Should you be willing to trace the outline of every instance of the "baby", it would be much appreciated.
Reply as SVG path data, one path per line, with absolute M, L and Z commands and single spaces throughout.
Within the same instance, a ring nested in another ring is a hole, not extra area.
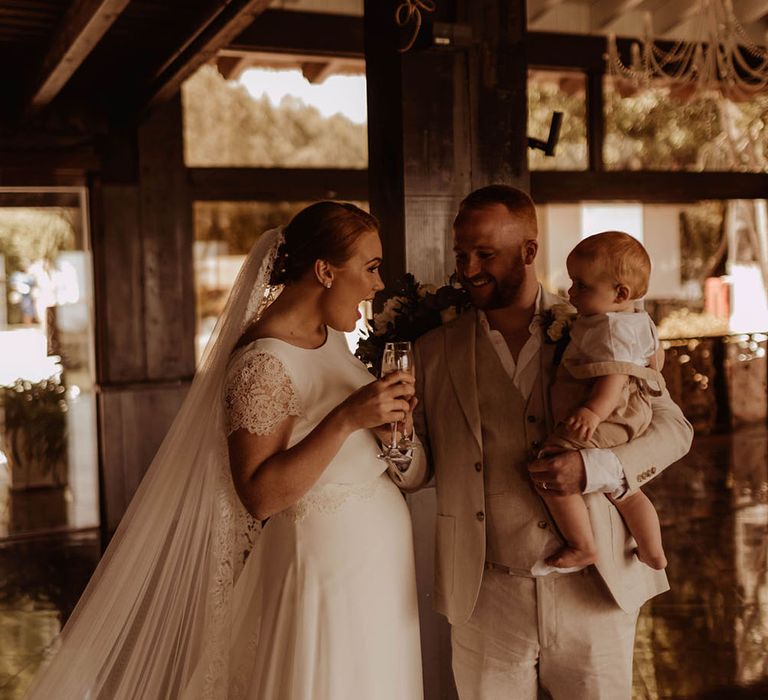
M 552 390 L 552 409 L 556 428 L 545 444 L 541 454 L 589 447 L 610 448 L 630 441 L 645 431 L 652 418 L 650 396 L 659 395 L 664 383 L 659 371 L 663 361 L 655 327 L 647 313 L 636 310 L 634 302 L 646 293 L 651 269 L 649 256 L 642 245 L 627 233 L 610 231 L 590 236 L 579 243 L 567 257 L 567 269 L 572 282 L 568 297 L 578 313 L 570 329 L 571 340 L 564 353 Z M 596 549 L 586 504 L 580 495 L 553 495 L 540 491 L 567 544 L 545 562 L 557 568 L 582 567 L 595 561 Z M 666 565 L 658 516 L 650 500 L 639 490 L 625 496 L 623 489 L 609 496 L 636 540 L 638 558 L 652 568 L 663 569 Z

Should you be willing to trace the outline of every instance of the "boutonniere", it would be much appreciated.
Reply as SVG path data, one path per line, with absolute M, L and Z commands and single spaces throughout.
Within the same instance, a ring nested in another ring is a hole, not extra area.
M 544 335 L 544 342 L 550 344 L 556 344 L 554 363 L 555 365 L 559 364 L 563 354 L 570 340 L 570 328 L 573 321 L 576 316 L 576 310 L 569 304 L 563 303 L 553 305 L 542 313 L 541 318 L 541 324 Z

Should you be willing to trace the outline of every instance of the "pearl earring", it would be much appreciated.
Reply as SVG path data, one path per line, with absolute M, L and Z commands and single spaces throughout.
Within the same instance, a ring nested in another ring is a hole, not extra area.
M 326 289 L 330 289 L 332 285 L 332 283 L 331 281 L 327 281 L 323 284 Z

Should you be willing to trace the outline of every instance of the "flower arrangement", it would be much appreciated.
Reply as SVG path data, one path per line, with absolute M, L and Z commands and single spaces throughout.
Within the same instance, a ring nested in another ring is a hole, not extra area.
M 449 284 L 439 288 L 418 282 L 412 274 L 408 273 L 399 280 L 394 287 L 385 289 L 378 293 L 374 301 L 374 308 L 378 308 L 371 322 L 368 335 L 360 340 L 356 354 L 368 367 L 372 372 L 377 373 L 380 366 L 384 348 L 387 342 L 408 341 L 414 342 L 422 335 L 456 317 L 469 306 L 469 300 L 465 290 L 452 279 Z

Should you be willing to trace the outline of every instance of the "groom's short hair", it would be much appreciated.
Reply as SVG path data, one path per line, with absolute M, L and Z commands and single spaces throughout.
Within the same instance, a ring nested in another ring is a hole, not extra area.
M 484 209 L 490 206 L 499 204 L 505 206 L 511 214 L 526 221 L 535 235 L 537 231 L 537 219 L 535 206 L 533 201 L 527 193 L 511 186 L 500 184 L 493 184 L 474 190 L 462 200 L 454 222 L 454 227 L 459 224 L 464 214 Z

